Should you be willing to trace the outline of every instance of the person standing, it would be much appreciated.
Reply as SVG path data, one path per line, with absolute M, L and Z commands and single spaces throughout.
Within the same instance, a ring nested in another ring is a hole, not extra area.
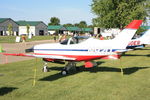
M 101 34 L 100 36 L 100 40 L 104 40 L 104 38 Z
M 54 36 L 54 41 L 55 43 L 57 39 L 55 33 Z
M 24 35 L 22 35 L 22 42 L 26 42 L 26 36 Z

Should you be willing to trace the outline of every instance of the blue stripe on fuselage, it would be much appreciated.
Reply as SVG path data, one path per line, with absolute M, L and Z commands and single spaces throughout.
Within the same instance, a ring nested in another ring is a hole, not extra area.
M 33 50 L 44 51 L 90 51 L 87 49 L 35 49 Z M 110 51 L 114 52 L 118 50 L 124 50 L 122 49 L 99 49 L 100 52 L 104 50 L 107 50 L 107 52 L 112 52 Z
M 88 49 L 35 49 L 33 50 L 44 51 L 88 51 Z

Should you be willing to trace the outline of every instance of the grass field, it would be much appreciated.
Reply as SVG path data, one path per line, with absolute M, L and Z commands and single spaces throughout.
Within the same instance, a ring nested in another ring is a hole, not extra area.
M 66 76 L 61 76 L 60 72 L 64 65 L 49 63 L 49 67 L 51 71 L 46 73 L 42 72 L 42 68 L 43 64 L 41 60 L 42 59 L 38 59 L 36 64 L 35 60 L 26 61 L 18 62 L 7 64 L 0 65 L 0 100 L 150 100 L 150 47 L 146 49 L 131 51 L 129 52 L 119 60 L 97 60 L 99 65 L 95 68 L 89 69 L 80 68 L 80 71 Z M 37 68 L 36 84 L 33 87 L 32 85 L 34 77 L 34 69 Z M 120 72 L 120 66 L 124 67 L 123 68 L 124 74 L 123 77 Z M 79 62 L 78 66 L 82 66 L 84 64 Z
M 0 36 L 0 43 L 15 43 L 16 36 Z M 26 42 L 35 41 L 44 40 L 48 40 L 53 39 L 53 36 L 47 36 L 49 35 L 45 36 L 33 36 L 32 39 L 27 39 Z

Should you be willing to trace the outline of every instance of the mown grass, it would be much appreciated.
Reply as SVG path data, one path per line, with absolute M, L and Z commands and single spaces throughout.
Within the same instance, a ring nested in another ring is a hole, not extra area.
M 150 96 L 150 48 L 147 48 L 140 50 L 131 51 L 129 52 L 119 60 L 95 60 L 99 63 L 98 67 L 90 69 L 85 69 L 81 67 L 79 72 L 74 73 L 66 76 L 61 76 L 60 72 L 64 65 L 57 64 L 51 63 L 48 64 L 51 71 L 46 73 L 42 72 L 42 68 L 43 64 L 40 58 L 36 62 L 35 60 L 31 60 L 0 65 L 0 100 L 149 100 Z M 37 70 L 36 82 L 35 86 L 32 86 L 34 74 L 35 67 Z M 120 72 L 120 67 L 123 66 L 124 75 L 122 76 Z M 77 66 L 82 66 L 84 63 L 78 63 Z
M 15 43 L 16 37 L 17 36 L 0 36 L 0 43 Z M 53 39 L 53 36 L 52 36 L 46 35 L 48 36 L 33 36 L 32 39 L 30 39 L 26 38 L 26 42 L 34 41 L 45 40 L 49 40 Z
M 15 41 L 16 37 L 14 36 L 0 36 L 0 43 L 15 43 Z

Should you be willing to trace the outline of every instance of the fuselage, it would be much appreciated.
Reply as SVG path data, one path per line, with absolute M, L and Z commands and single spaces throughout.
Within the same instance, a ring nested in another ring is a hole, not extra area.
M 47 44 L 43 44 L 34 46 L 34 53 L 38 54 L 39 55 L 48 55 L 59 56 L 63 56 L 72 58 L 76 58 L 76 61 L 83 61 L 97 59 L 105 57 L 109 55 L 117 55 L 117 52 L 115 52 L 119 49 L 114 48 L 110 45 L 106 45 L 109 43 L 107 39 L 107 41 L 100 42 L 102 41 L 96 39 L 90 38 L 89 39 L 81 43 L 77 44 L 64 45 L 59 43 Z M 102 44 L 103 42 L 103 46 Z

